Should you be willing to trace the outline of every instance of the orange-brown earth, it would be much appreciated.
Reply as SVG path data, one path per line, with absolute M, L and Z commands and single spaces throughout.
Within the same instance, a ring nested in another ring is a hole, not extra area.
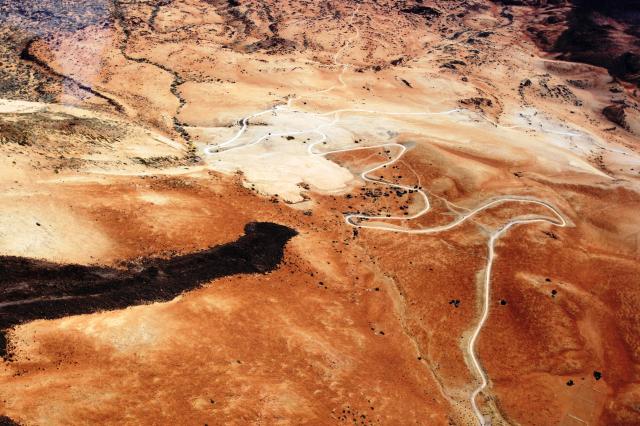
M 490 282 L 489 315 L 474 349 L 489 383 L 476 400 L 487 424 L 640 424 L 640 255 L 639 116 L 633 75 L 570 61 L 587 59 L 551 51 L 539 38 L 567 40 L 575 33 L 564 34 L 577 2 L 212 0 L 51 2 L 4 2 L 0 22 L 0 254 L 70 264 L 136 267 L 147 257 L 171 258 L 233 241 L 250 221 L 274 222 L 297 230 L 280 265 L 271 273 L 231 275 L 208 282 L 169 301 L 134 303 L 125 309 L 27 322 L 7 331 L 9 353 L 0 368 L 0 414 L 19 424 L 477 424 L 469 397 L 482 381 L 470 358 L 469 341 L 481 317 L 489 235 L 516 218 L 553 217 L 546 206 L 510 202 L 494 205 L 448 231 L 432 234 L 395 232 L 447 224 L 487 201 L 506 196 L 543 200 L 562 212 L 567 227 L 543 223 L 516 225 L 498 239 Z M 596 23 L 608 23 L 617 54 L 634 41 L 629 22 L 610 12 L 596 11 Z M 344 213 L 414 217 L 426 207 L 418 190 L 427 191 L 432 210 L 411 220 L 360 220 L 359 224 L 395 225 L 397 230 L 356 228 L 345 221 Z M 399 143 L 408 149 L 397 162 L 365 175 L 388 183 L 368 182 L 359 174 L 402 155 Z M 250 119 L 245 133 L 237 121 L 277 105 L 281 108 Z M 369 146 L 373 148 L 322 155 L 316 153 Z M 533 22 L 526 17 L 542 9 L 545 15 Z

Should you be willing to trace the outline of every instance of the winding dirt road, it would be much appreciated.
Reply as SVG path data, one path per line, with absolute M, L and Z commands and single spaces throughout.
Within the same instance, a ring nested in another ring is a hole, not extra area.
M 338 78 L 340 84 L 296 98 L 290 97 L 287 102 L 253 114 L 240 120 L 241 127 L 233 137 L 222 143 L 209 145 L 204 148 L 205 155 L 212 156 L 219 152 L 245 148 L 259 143 L 269 138 L 313 133 L 318 135 L 319 139 L 308 146 L 308 155 L 326 156 L 326 155 L 379 148 L 398 148 L 397 155 L 387 161 L 361 172 L 360 177 L 363 181 L 387 186 L 391 188 L 412 191 L 422 198 L 424 205 L 418 212 L 407 216 L 374 216 L 357 213 L 346 214 L 343 219 L 350 226 L 391 232 L 413 234 L 433 234 L 450 230 L 488 209 L 504 203 L 516 203 L 537 205 L 548 209 L 553 217 L 514 218 L 491 232 L 487 244 L 488 252 L 482 291 L 482 309 L 480 317 L 469 339 L 466 350 L 468 359 L 480 380 L 480 384 L 471 393 L 469 399 L 472 410 L 480 425 L 485 426 L 491 422 L 481 411 L 476 401 L 479 394 L 483 392 L 488 385 L 489 380 L 476 353 L 476 343 L 490 313 L 491 273 L 495 257 L 495 243 L 510 229 L 518 225 L 544 223 L 564 228 L 567 224 L 562 214 L 552 205 L 546 201 L 517 196 L 505 196 L 497 197 L 463 213 L 454 210 L 449 207 L 459 217 L 447 224 L 424 228 L 408 228 L 380 223 L 384 221 L 405 221 L 417 219 L 428 213 L 431 208 L 428 194 L 420 188 L 393 183 L 382 179 L 369 177 L 371 173 L 400 161 L 407 150 L 407 146 L 397 143 L 387 143 L 375 145 L 351 147 L 326 151 L 316 151 L 315 147 L 328 141 L 328 137 L 323 130 L 336 125 L 340 120 L 340 114 L 349 113 L 394 116 L 427 116 L 461 113 L 462 108 L 439 112 L 392 112 L 363 109 L 341 109 L 323 113 L 315 113 L 292 108 L 295 101 L 327 93 L 339 87 L 347 87 L 343 75 L 350 65 L 338 61 L 344 52 L 359 36 L 359 31 L 353 24 L 353 19 L 358 10 L 356 8 L 347 25 L 355 30 L 355 35 L 348 40 L 334 56 L 334 64 L 341 68 Z M 276 115 L 283 113 L 307 114 L 319 117 L 333 117 L 333 119 L 310 129 L 277 133 L 267 133 L 254 140 L 244 144 L 235 144 L 247 130 L 251 119 L 270 113 Z M 504 127 L 487 119 L 482 117 L 496 126 Z M 517 128 L 521 126 L 510 126 L 509 128 Z M 567 133 L 573 137 L 578 134 Z M 379 223 L 362 223 L 375 221 Z

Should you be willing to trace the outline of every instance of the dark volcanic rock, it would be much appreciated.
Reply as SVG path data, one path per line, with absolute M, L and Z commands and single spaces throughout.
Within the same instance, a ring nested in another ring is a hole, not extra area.
M 611 74 L 618 76 L 626 80 L 638 83 L 640 82 L 640 54 L 629 52 L 625 52 L 615 58 L 609 68 Z M 640 43 L 640 36 L 637 41 Z
M 538 17 L 529 20 L 530 12 L 521 17 L 527 16 L 526 30 L 539 47 L 551 53 L 557 53 L 562 60 L 585 63 L 607 68 L 612 76 L 640 85 L 640 0 L 620 0 L 612 1 L 590 0 L 497 0 L 493 2 L 509 6 L 527 6 L 537 9 L 532 15 Z
M 280 52 L 280 53 L 294 51 L 296 48 L 296 43 L 290 40 L 285 39 L 280 37 L 269 37 L 271 38 L 264 39 L 246 46 L 245 51 L 248 53 L 252 53 L 259 50 L 263 50 L 267 51 L 271 53 Z
M 494 0 L 495 3 L 497 3 L 508 6 L 512 5 L 513 6 L 538 6 L 557 5 L 567 3 L 567 0 Z
M 266 273 L 276 268 L 282 260 L 285 244 L 298 233 L 291 228 L 271 223 L 249 223 L 245 228 L 245 235 L 233 242 L 202 251 L 165 259 L 147 259 L 124 269 L 69 264 L 63 265 L 25 258 L 5 256 L 0 257 L 0 355 L 6 356 L 6 338 L 4 334 L 12 326 L 39 319 L 51 319 L 106 310 L 113 310 L 155 301 L 168 301 L 185 292 L 217 278 L 240 273 Z
M 473 98 L 468 98 L 459 100 L 459 103 L 466 106 L 470 106 L 483 107 L 483 106 L 492 107 L 493 103 L 491 99 L 480 97 L 471 97 Z
M 561 53 L 563 59 L 590 64 L 607 68 L 612 75 L 631 82 L 640 83 L 640 34 L 635 34 L 633 29 L 640 25 L 640 2 L 623 0 L 612 2 L 607 2 L 588 0 L 574 0 L 574 7 L 567 19 L 568 28 L 562 33 L 553 46 L 552 51 Z
M 112 21 L 112 0 L 93 0 L 76 2 L 64 0 L 39 1 L 33 0 L 24 0 L 22 1 L 0 1 L 0 23 L 9 23 L 20 30 L 25 30 L 34 35 L 44 35 L 62 32 L 74 32 L 93 25 L 101 25 Z
M 6 416 L 0 416 L 0 426 L 20 426 L 19 423 L 16 422 L 10 418 Z
M 460 99 L 458 101 L 459 105 L 465 108 L 478 110 L 484 112 L 491 111 L 495 106 L 494 102 L 490 99 L 482 97 L 474 97 L 470 98 Z
M 425 6 L 419 6 L 418 5 L 411 7 L 400 10 L 404 13 L 421 15 L 428 18 L 438 17 L 443 13 L 438 10 L 431 7 Z
M 625 105 L 619 104 L 615 104 L 607 106 L 603 109 L 603 113 L 607 119 L 625 129 L 629 130 L 629 126 L 626 119 Z

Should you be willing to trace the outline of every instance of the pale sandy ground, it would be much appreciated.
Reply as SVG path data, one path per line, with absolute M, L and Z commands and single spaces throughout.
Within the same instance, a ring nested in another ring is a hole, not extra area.
M 50 119 L 63 121 L 77 118 L 90 119 L 103 119 L 122 127 L 127 126 L 126 137 L 109 141 L 90 151 L 66 147 L 67 153 L 80 160 L 86 161 L 81 168 L 83 173 L 53 174 L 48 165 L 56 158 L 46 154 L 40 158 L 41 148 L 9 149 L 0 162 L 0 185 L 3 189 L 0 195 L 0 250 L 6 255 L 41 258 L 62 262 L 94 263 L 116 249 L 100 226 L 79 211 L 75 212 L 57 196 L 60 187 L 70 187 L 90 183 L 97 183 L 106 187 L 111 183 L 105 176 L 151 174 L 148 168 L 136 163 L 135 158 L 150 159 L 157 157 L 182 157 L 185 152 L 184 145 L 158 133 L 113 120 L 107 115 L 84 109 L 68 106 L 9 100 L 0 100 L 0 110 L 4 117 L 18 113 L 22 118 L 46 113 L 50 115 Z

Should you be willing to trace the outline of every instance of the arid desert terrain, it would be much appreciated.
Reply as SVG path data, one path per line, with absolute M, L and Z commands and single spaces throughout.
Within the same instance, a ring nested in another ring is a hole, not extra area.
M 640 3 L 632 0 L 97 0 L 0 0 L 0 425 L 639 425 L 640 419 Z

